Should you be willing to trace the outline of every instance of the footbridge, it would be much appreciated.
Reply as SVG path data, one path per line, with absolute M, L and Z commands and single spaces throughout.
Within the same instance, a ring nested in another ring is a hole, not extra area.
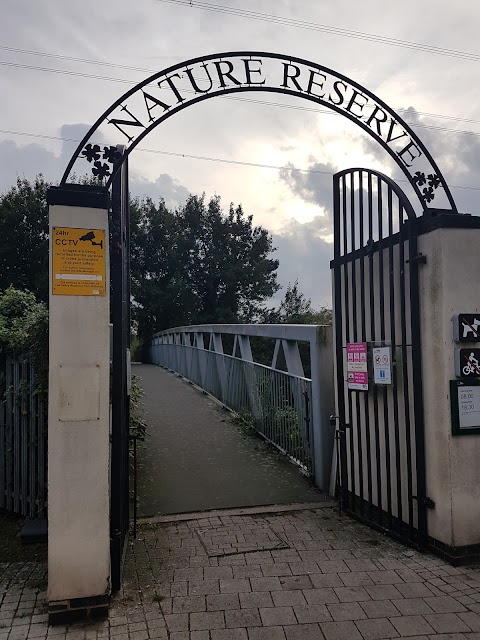
M 173 328 L 153 335 L 150 347 L 150 365 L 135 366 L 134 370 L 142 379 L 149 436 L 139 456 L 139 514 L 144 516 L 207 509 L 317 500 L 330 491 L 334 432 L 329 420 L 334 408 L 332 335 L 330 326 L 299 325 L 231 324 L 227 325 L 201 325 Z

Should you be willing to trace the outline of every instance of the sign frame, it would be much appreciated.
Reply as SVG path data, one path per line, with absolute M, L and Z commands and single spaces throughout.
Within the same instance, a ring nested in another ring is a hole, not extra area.
M 69 227 L 54 225 L 52 229 L 52 238 L 51 242 L 52 252 L 51 262 L 52 274 L 52 295 L 99 297 L 105 297 L 107 293 L 107 271 L 106 267 L 107 259 L 106 245 L 108 241 L 108 235 L 104 229 L 95 229 L 83 227 Z
M 480 379 L 471 378 L 473 379 L 459 380 L 450 380 L 450 390 L 451 412 L 452 436 L 476 435 L 480 434 L 480 417 L 478 426 L 468 427 L 461 427 L 460 424 L 458 389 L 462 387 L 480 386 Z
M 372 359 L 373 379 L 374 385 L 387 386 L 393 385 L 393 351 L 391 345 L 383 345 L 381 346 L 372 346 Z M 383 360 L 377 365 L 376 360 L 377 355 Z M 382 371 L 386 373 L 383 380 L 380 374 Z M 388 360 L 385 362 L 385 357 Z
M 347 387 L 349 391 L 353 391 L 368 392 L 370 380 L 368 363 L 369 359 L 369 344 L 366 342 L 354 342 L 350 343 L 347 343 L 346 348 Z M 349 353 L 356 354 L 358 353 L 358 359 L 349 361 Z M 361 359 L 361 354 L 365 354 L 365 358 Z
M 473 343 L 480 342 L 480 324 L 476 324 L 480 319 L 480 312 L 469 313 L 463 312 L 454 315 L 452 319 L 453 321 L 453 337 L 455 342 L 462 343 Z M 461 324 L 463 324 L 461 319 L 465 319 L 466 324 L 471 328 L 472 335 L 468 335 L 463 338 Z
M 480 365 L 477 366 L 474 361 L 470 369 L 470 373 L 465 373 L 464 368 L 469 365 L 470 357 L 466 358 L 466 355 L 472 356 L 480 363 L 480 347 L 463 347 L 461 348 L 456 348 L 454 353 L 455 359 L 455 374 L 457 378 L 461 378 L 465 380 L 471 380 L 480 377 Z

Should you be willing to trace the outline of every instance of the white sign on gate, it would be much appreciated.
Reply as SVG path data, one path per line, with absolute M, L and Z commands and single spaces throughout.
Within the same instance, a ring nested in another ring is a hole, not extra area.
M 375 384 L 386 385 L 392 384 L 392 369 L 391 365 L 392 361 L 391 354 L 391 346 L 385 347 L 377 347 L 373 348 L 373 359 L 374 381 Z
M 466 429 L 477 428 L 480 423 L 480 386 L 462 386 L 458 388 L 459 423 L 459 429 Z

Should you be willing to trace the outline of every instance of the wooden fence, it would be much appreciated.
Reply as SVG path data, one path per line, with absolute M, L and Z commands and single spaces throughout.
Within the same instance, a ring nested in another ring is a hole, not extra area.
M 32 364 L 27 360 L 14 359 L 0 353 L 0 508 L 25 516 L 45 516 L 47 501 L 47 415 L 46 398 L 36 392 L 35 378 Z

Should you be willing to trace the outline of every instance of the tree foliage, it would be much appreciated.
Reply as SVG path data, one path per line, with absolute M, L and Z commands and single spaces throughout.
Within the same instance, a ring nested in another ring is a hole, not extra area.
M 46 200 L 46 193 L 49 186 L 40 174 L 33 182 L 18 178 L 16 185 L 0 197 L 0 291 L 5 290 L 11 285 L 21 290 L 25 289 L 32 292 L 38 300 L 48 301 L 48 208 Z
M 204 197 L 191 195 L 184 206 L 175 211 L 168 210 L 162 200 L 156 206 L 151 199 L 133 201 L 131 208 L 132 257 L 132 291 L 136 306 L 134 310 L 140 335 L 146 337 L 157 331 L 174 326 L 204 323 L 220 323 L 252 321 L 262 312 L 263 304 L 278 288 L 276 280 L 277 260 L 270 257 L 273 250 L 271 237 L 264 228 L 253 225 L 252 216 L 246 216 L 241 206 L 230 205 L 228 212 L 223 212 L 219 196 L 212 197 L 207 203 Z
M 162 199 L 157 204 L 148 198 L 130 200 L 131 233 L 132 314 L 140 339 L 145 341 L 156 331 L 175 326 L 205 323 L 254 322 L 327 324 L 331 322 L 331 311 L 325 308 L 315 311 L 310 302 L 299 290 L 298 280 L 288 286 L 278 308 L 267 310 L 265 304 L 279 288 L 276 277 L 278 262 L 273 256 L 272 238 L 265 228 L 253 225 L 252 215 L 246 215 L 241 206 L 230 205 L 226 211 L 222 209 L 220 197 L 207 198 L 191 195 L 183 206 L 175 210 L 168 209 Z M 40 174 L 33 182 L 18 178 L 16 185 L 0 196 L 0 291 L 6 291 L 10 285 L 19 290 L 30 291 L 36 300 L 48 302 L 48 210 L 46 196 L 49 185 Z
M 48 362 L 48 310 L 44 302 L 38 302 L 34 294 L 28 291 L 21 291 L 10 286 L 2 295 L 0 291 L 0 351 L 15 357 L 30 359 L 33 363 L 37 378 L 38 387 L 43 390 L 47 389 Z
M 309 324 L 330 325 L 332 322 L 332 311 L 326 307 L 321 307 L 318 311 L 313 309 L 311 299 L 307 298 L 299 289 L 298 280 L 295 280 L 294 284 L 289 283 L 286 290 L 283 298 L 277 308 L 270 309 L 264 313 L 263 322 L 271 323 L 294 324 Z

